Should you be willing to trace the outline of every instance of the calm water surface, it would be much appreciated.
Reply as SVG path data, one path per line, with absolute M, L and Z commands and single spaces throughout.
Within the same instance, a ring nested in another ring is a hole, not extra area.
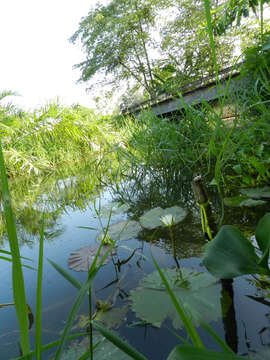
M 118 243 L 132 249 L 138 248 L 133 257 L 119 269 L 116 264 L 117 260 L 121 261 L 127 259 L 133 251 L 119 247 L 117 253 L 119 257 L 102 267 L 96 278 L 94 284 L 94 302 L 98 299 L 106 300 L 114 290 L 118 280 L 123 276 L 114 307 L 121 308 L 127 304 L 129 308 L 125 321 L 117 330 L 122 337 L 126 339 L 138 350 L 145 354 L 148 359 L 159 360 L 165 359 L 174 346 L 178 344 L 178 339 L 168 330 L 173 328 L 171 322 L 168 318 L 160 329 L 150 325 L 135 327 L 129 326 L 141 320 L 130 310 L 129 290 L 136 288 L 140 279 L 147 274 L 155 270 L 151 257 L 151 250 L 160 265 L 170 268 L 175 268 L 176 264 L 171 254 L 171 247 L 167 230 L 144 231 L 136 238 Z M 77 293 L 75 288 L 56 272 L 46 259 L 52 259 L 83 283 L 87 278 L 87 272 L 78 272 L 68 269 L 67 262 L 70 253 L 87 245 L 95 245 L 97 233 L 101 230 L 101 224 L 94 211 L 93 202 L 89 201 L 82 211 L 67 205 L 57 218 L 57 228 L 61 229 L 53 239 L 46 239 L 44 248 L 43 309 L 43 344 L 57 339 L 60 335 Z M 225 318 L 210 323 L 214 330 L 241 354 L 260 348 L 270 343 L 270 306 L 269 291 L 264 292 L 255 286 L 252 277 L 246 276 L 234 280 L 233 284 L 227 284 L 227 291 L 231 296 L 229 310 Z M 206 271 L 201 264 L 200 255 L 204 242 L 201 235 L 200 221 L 197 213 L 190 211 L 186 219 L 175 228 L 175 237 L 177 244 L 178 259 L 181 267 L 192 268 L 201 271 Z M 17 328 L 15 309 L 11 306 L 0 308 L 0 359 L 12 359 L 19 355 L 19 334 Z M 11 273 L 11 264 L 1 260 L 0 285 L 0 304 L 12 302 Z M 37 267 L 38 249 L 38 236 L 21 229 L 19 236 L 26 241 L 21 247 L 21 255 L 33 259 L 32 266 Z M 34 270 L 24 269 L 27 302 L 34 311 L 35 307 L 36 285 L 37 274 Z M 209 348 L 218 349 L 218 347 L 201 328 L 199 332 L 204 342 Z M 108 191 L 103 191 L 96 201 L 102 205 L 109 203 L 112 199 Z M 216 294 L 219 302 L 226 286 L 218 282 Z M 111 223 L 126 219 L 132 214 L 120 214 L 112 217 Z M 86 299 L 81 308 L 80 314 L 87 314 L 88 307 Z M 30 331 L 32 346 L 34 348 L 34 338 L 35 324 Z M 44 359 L 49 359 L 53 351 L 44 352 Z M 93 230 L 82 229 L 77 226 L 87 226 L 97 229 Z M 176 330 L 181 336 L 185 336 L 184 330 Z M 103 227 L 109 219 L 102 218 Z M 84 329 L 74 329 L 75 333 Z M 9 249 L 5 244 L 2 248 Z

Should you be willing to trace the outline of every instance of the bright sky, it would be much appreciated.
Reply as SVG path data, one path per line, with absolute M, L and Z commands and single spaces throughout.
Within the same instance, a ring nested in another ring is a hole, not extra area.
M 63 104 L 79 103 L 89 107 L 93 106 L 93 101 L 90 95 L 85 92 L 86 84 L 75 84 L 80 75 L 79 69 L 72 69 L 73 65 L 83 60 L 83 55 L 78 44 L 74 45 L 67 40 L 77 30 L 80 19 L 88 14 L 89 9 L 94 6 L 97 0 L 90 0 L 2 0 L 0 6 L 0 91 L 6 89 L 18 92 L 22 97 L 13 97 L 12 101 L 26 109 L 34 108 L 58 97 Z

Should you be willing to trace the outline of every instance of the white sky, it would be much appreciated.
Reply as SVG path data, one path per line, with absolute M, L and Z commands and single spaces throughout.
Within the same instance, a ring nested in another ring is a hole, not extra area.
M 86 84 L 75 84 L 80 75 L 79 69 L 72 69 L 73 65 L 83 60 L 83 55 L 78 44 L 74 45 L 67 40 L 77 30 L 80 19 L 88 14 L 89 9 L 94 6 L 97 0 L 1 0 L 0 10 L 0 91 L 8 89 L 19 93 L 23 96 L 12 98 L 12 102 L 21 106 L 26 109 L 34 108 L 58 97 L 62 103 L 67 104 L 78 103 L 90 107 L 94 106 L 90 95 L 85 92 Z

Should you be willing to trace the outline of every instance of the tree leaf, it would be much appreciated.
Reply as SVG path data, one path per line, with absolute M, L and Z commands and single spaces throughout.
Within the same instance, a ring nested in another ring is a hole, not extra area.
M 224 279 L 228 278 L 232 278 L 246 274 L 263 274 L 267 273 L 266 270 L 258 265 L 259 259 L 251 243 L 235 226 L 226 225 L 222 226 L 216 237 L 206 245 L 206 249 L 203 258 L 203 263 L 214 276 Z

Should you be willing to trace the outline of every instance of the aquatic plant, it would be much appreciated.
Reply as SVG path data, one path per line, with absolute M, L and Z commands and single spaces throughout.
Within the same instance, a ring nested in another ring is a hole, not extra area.
M 222 279 L 226 279 L 232 278 L 246 274 L 261 274 L 270 275 L 270 270 L 268 262 L 269 258 L 270 240 L 270 213 L 266 213 L 260 220 L 256 229 L 256 240 L 262 255 L 259 256 L 256 248 L 236 227 L 228 225 L 222 226 L 215 238 L 208 243 L 203 258 L 203 263 L 212 274 Z

